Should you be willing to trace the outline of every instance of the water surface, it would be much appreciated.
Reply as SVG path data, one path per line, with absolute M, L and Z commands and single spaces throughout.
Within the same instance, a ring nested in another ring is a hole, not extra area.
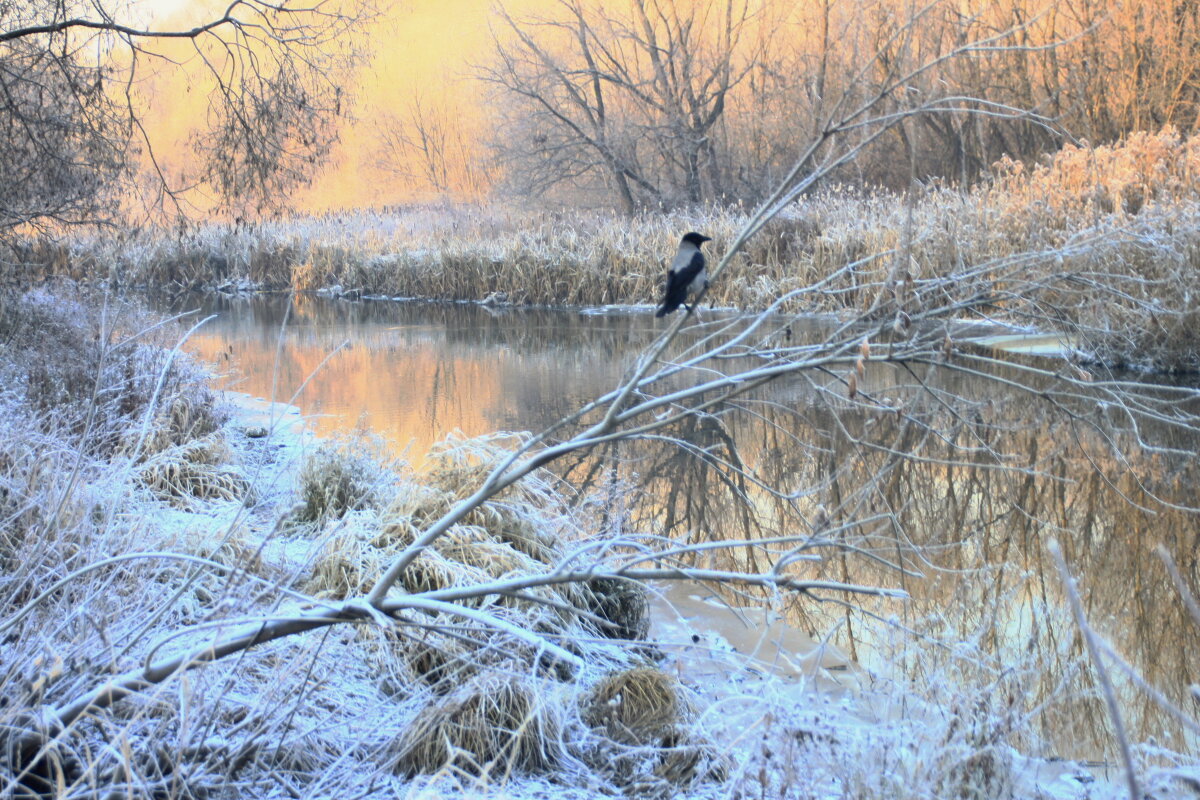
M 794 624 L 818 639 L 828 634 L 863 665 L 899 662 L 915 677 L 931 669 L 929 641 L 966 643 L 998 660 L 961 663 L 946 655 L 938 669 L 996 670 L 995 692 L 973 699 L 999 713 L 1014 684 L 1034 702 L 1046 701 L 1040 720 L 1050 754 L 1101 759 L 1111 754 L 1102 704 L 1094 694 L 1077 630 L 1069 619 L 1044 547 L 1051 536 L 1059 540 L 1083 586 L 1089 618 L 1151 682 L 1195 714 L 1184 687 L 1200 678 L 1200 628 L 1190 620 L 1150 548 L 1160 544 L 1171 552 L 1195 592 L 1200 586 L 1197 515 L 1169 504 L 1194 505 L 1199 483 L 1195 438 L 1166 424 L 1130 431 L 1112 409 L 1087 394 L 1054 405 L 1029 392 L 937 366 L 870 365 L 859 387 L 906 410 L 904 415 L 849 402 L 836 374 L 815 373 L 790 379 L 678 425 L 670 432 L 687 447 L 660 441 L 626 443 L 556 465 L 575 487 L 595 490 L 628 529 L 690 542 L 806 534 L 831 541 L 821 565 L 793 564 L 796 574 L 907 589 L 910 602 L 863 601 L 863 609 L 892 622 L 881 625 L 840 605 L 797 596 L 784 605 Z M 226 385 L 254 395 L 296 404 L 322 434 L 365 426 L 414 460 L 452 429 L 472 436 L 500 430 L 540 430 L 614 387 L 635 356 L 666 324 L 646 312 L 609 313 L 484 308 L 476 305 L 333 301 L 309 296 L 206 299 L 203 311 L 218 316 L 192 337 L 189 347 L 227 372 Z M 1196 744 L 1125 681 L 1121 690 L 1135 731 L 1182 748 Z M 745 546 L 730 556 L 733 566 L 759 568 L 782 553 L 769 546 Z M 901 575 L 886 564 L 901 565 L 921 578 Z
M 299 406 L 321 433 L 340 431 L 362 424 L 417 455 L 452 429 L 474 436 L 497 430 L 538 430 L 614 385 L 624 367 L 619 355 L 636 351 L 655 336 L 655 327 L 642 315 L 601 315 L 552 311 L 494 311 L 477 305 L 375 302 L 352 303 L 298 295 L 289 309 L 288 297 L 258 296 L 249 298 L 211 298 L 203 304 L 202 313 L 218 315 L 191 338 L 191 349 L 227 372 L 226 387 Z

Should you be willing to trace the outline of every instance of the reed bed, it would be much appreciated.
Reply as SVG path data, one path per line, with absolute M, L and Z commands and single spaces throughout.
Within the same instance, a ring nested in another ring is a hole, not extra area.
M 1067 147 L 1035 167 L 1003 159 L 982 183 L 965 191 L 931 182 L 904 195 L 831 186 L 786 209 L 750 241 L 709 295 L 712 304 L 750 311 L 765 307 L 780 295 L 828 279 L 820 291 L 803 293 L 783 311 L 856 313 L 870 308 L 901 273 L 924 290 L 974 299 L 974 311 L 1020 325 L 1034 325 L 1070 333 L 1085 357 L 1111 364 L 1135 364 L 1161 370 L 1200 369 L 1191 298 L 1200 289 L 1200 221 L 1194 177 L 1200 164 L 1200 141 L 1167 128 L 1158 134 L 1134 133 L 1117 145 L 1089 148 Z M 708 249 L 719 257 L 748 218 L 748 209 L 732 206 L 620 216 L 598 211 L 527 209 L 493 203 L 486 205 L 405 207 L 230 226 L 212 223 L 182 234 L 146 229 L 123 235 L 29 242 L 16 258 L 17 269 L 125 285 L 185 290 L 325 290 L 346 295 L 574 306 L 656 303 L 666 265 L 680 234 L 695 228 L 714 238 Z

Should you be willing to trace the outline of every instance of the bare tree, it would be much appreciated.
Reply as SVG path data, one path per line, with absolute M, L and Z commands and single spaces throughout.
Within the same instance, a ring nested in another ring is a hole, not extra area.
M 472 149 L 472 141 L 464 123 L 447 103 L 417 90 L 403 114 L 386 114 L 376 122 L 379 151 L 378 164 L 381 169 L 397 176 L 412 188 L 461 198 L 480 196 L 492 180 L 487 164 Z
M 510 188 L 535 194 L 555 188 L 575 201 L 601 202 L 627 209 L 687 204 L 761 200 L 790 165 L 790 157 L 841 103 L 865 99 L 889 75 L 884 61 L 901 66 L 909 58 L 928 60 L 1007 31 L 1007 46 L 962 54 L 915 77 L 905 91 L 929 99 L 973 98 L 994 108 L 1023 109 L 1035 116 L 1019 121 L 1010 114 L 933 114 L 877 140 L 836 180 L 901 188 L 913 177 L 936 177 L 966 184 L 977 180 L 1004 156 L 1028 162 L 1068 141 L 1111 142 L 1131 131 L 1195 127 L 1198 32 L 1194 4 L 1159 0 L 1119 9 L 1092 0 L 909 4 L 901 1 L 790 3 L 762 0 L 733 3 L 634 2 L 620 6 L 561 0 L 538 16 L 521 17 L 500 11 L 494 54 L 478 73 L 496 91 L 494 146 Z M 464 152 L 466 161 L 485 161 L 479 148 Z M 892 52 L 876 59 L 885 44 Z
M 531 191 L 569 185 L 610 187 L 620 208 L 763 199 L 787 170 L 792 154 L 855 105 L 890 106 L 899 114 L 916 104 L 939 104 L 938 114 L 922 116 L 914 125 L 927 133 L 918 141 L 904 141 L 905 126 L 893 126 L 856 159 L 855 167 L 866 181 L 904 185 L 911 165 L 918 177 L 935 174 L 975 175 L 1011 141 L 993 133 L 998 130 L 1041 131 L 1040 145 L 1059 136 L 1043 114 L 1014 126 L 1015 108 L 1038 112 L 1040 98 L 994 87 L 997 64 L 1006 68 L 1003 75 L 1023 75 L 1008 62 L 1053 48 L 1053 39 L 1036 46 L 1028 35 L 1032 25 L 1019 14 L 1000 19 L 937 1 L 915 9 L 887 0 L 863 4 L 839 4 L 631 2 L 623 11 L 578 0 L 561 0 L 551 16 L 519 20 L 503 13 L 504 30 L 496 32 L 496 58 L 481 76 L 512 102 L 503 105 L 497 146 L 516 183 Z M 908 76 L 902 91 L 897 91 L 896 77 Z M 946 112 L 987 109 L 988 113 L 954 114 Z M 983 50 L 968 46 L 983 40 L 991 44 Z
M 685 4 L 669 0 L 632 3 L 625 13 L 613 13 L 610 7 L 585 5 L 583 0 L 560 0 L 554 17 L 522 21 L 500 12 L 512 43 L 497 41 L 496 64 L 483 70 L 483 79 L 522 101 L 507 116 L 498 145 L 520 180 L 538 189 L 574 180 L 602 178 L 612 187 L 626 212 L 647 204 L 696 203 L 725 194 L 725 181 L 716 158 L 715 133 L 725 113 L 729 93 L 745 80 L 755 60 L 756 44 L 751 41 L 752 12 L 748 2 Z
M 341 82 L 355 56 L 352 32 L 371 13 L 368 5 L 325 2 L 298 5 L 235 0 L 220 13 L 189 29 L 142 28 L 130 21 L 133 11 L 122 3 L 91 3 L 38 0 L 0 6 L 0 123 L 6 142 L 0 161 L 0 237 L 33 226 L 112 221 L 142 183 L 131 180 L 146 160 L 153 178 L 143 199 L 148 206 L 182 211 L 184 190 L 198 187 L 232 211 L 258 210 L 283 203 L 288 188 L 310 179 L 337 136 L 335 122 L 349 112 L 349 100 Z M 149 100 L 138 97 L 139 84 L 152 75 L 152 67 L 192 71 L 190 78 L 209 89 L 206 113 L 192 141 L 198 158 L 182 178 L 168 177 L 157 161 L 153 134 L 142 125 Z

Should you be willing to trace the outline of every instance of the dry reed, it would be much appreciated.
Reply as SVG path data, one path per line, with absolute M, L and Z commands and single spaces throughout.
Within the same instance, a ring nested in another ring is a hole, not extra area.
M 339 519 L 348 512 L 383 503 L 390 475 L 381 443 L 362 434 L 323 441 L 305 460 L 301 467 L 299 478 L 303 506 L 295 516 L 301 522 L 320 522 Z
M 253 494 L 250 481 L 240 469 L 230 464 L 232 456 L 221 434 L 210 434 L 204 437 L 159 451 L 141 464 L 137 477 L 139 483 L 157 496 L 186 507 L 193 500 L 253 500 Z
M 965 192 L 931 184 L 907 196 L 830 186 L 788 209 L 753 238 L 707 298 L 716 305 L 755 311 L 785 293 L 826 280 L 821 292 L 804 292 L 781 309 L 800 313 L 868 310 L 894 274 L 897 248 L 905 248 L 906 271 L 918 290 L 992 299 L 987 313 L 1022 325 L 1029 321 L 1030 304 L 1057 312 L 1038 316 L 1079 337 L 1086 355 L 1107 362 L 1141 363 L 1159 369 L 1200 369 L 1191 304 L 1181 300 L 1199 290 L 1200 217 L 1196 213 L 1194 179 L 1200 160 L 1199 141 L 1167 128 L 1157 134 L 1137 133 L 1116 145 L 1091 148 L 1068 147 L 1034 168 L 1007 159 L 995 165 L 992 178 Z M 358 294 L 476 301 L 499 297 L 516 304 L 561 305 L 639 304 L 657 301 L 666 262 L 682 230 L 699 229 L 713 237 L 711 252 L 719 256 L 749 216 L 744 209 L 729 206 L 624 217 L 595 212 L 442 206 L 292 219 L 231 228 L 213 224 L 182 238 L 149 231 L 113 250 L 109 239 L 80 237 L 65 255 L 51 257 L 47 243 L 25 249 L 40 254 L 30 269 L 48 269 L 62 261 L 108 266 L 107 279 L 131 285 L 241 285 L 308 290 L 337 287 Z M 1020 272 L 963 278 L 966 269 L 1021 258 Z
M 592 727 L 602 730 L 607 737 L 619 743 L 637 746 L 661 746 L 674 735 L 676 728 L 684 723 L 690 711 L 677 680 L 657 669 L 649 667 L 640 667 L 604 676 L 583 700 L 582 720 Z
M 481 774 L 512 771 L 546 771 L 561 759 L 561 723 L 557 713 L 526 682 L 493 678 L 471 680 L 458 691 L 427 707 L 412 721 L 396 744 L 396 769 L 404 773 L 435 772 L 450 764 L 470 773 Z

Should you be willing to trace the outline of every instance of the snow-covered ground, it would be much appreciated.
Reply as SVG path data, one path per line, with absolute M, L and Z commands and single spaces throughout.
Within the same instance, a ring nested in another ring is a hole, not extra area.
M 1022 755 L 1006 742 L 1022 721 L 1006 718 L 1004 701 L 976 696 L 974 706 L 941 707 L 893 678 L 869 672 L 833 646 L 812 639 L 767 608 L 731 608 L 701 584 L 677 583 L 651 587 L 651 629 L 646 641 L 658 669 L 679 679 L 692 710 L 688 722 L 695 736 L 713 745 L 723 765 L 709 777 L 678 788 L 662 781 L 624 787 L 625 796 L 864 798 L 1117 798 L 1129 796 L 1119 765 L 1098 766 Z M 309 569 L 321 550 L 310 536 L 282 533 L 277 520 L 298 501 L 295 485 L 298 465 L 314 444 L 296 409 L 230 393 L 235 413 L 228 430 L 244 469 L 253 477 L 259 499 L 243 523 L 247 542 L 265 562 L 261 575 L 295 576 Z M 453 768 L 414 778 L 390 777 L 363 796 L 443 797 L 465 796 L 568 800 L 618 792 L 610 780 L 573 765 L 539 774 L 475 775 Z M 358 738 L 336 765 L 340 774 L 352 761 L 379 755 L 367 730 L 393 726 L 374 717 L 390 711 L 377 701 L 380 678 L 354 650 L 359 644 L 353 635 L 335 634 L 319 658 L 341 662 L 309 698 L 309 706 L 328 708 L 327 730 Z M 1200 797 L 1200 771 L 1185 758 L 1168 756 L 1149 747 L 1140 751 L 1144 796 L 1158 798 Z M 156 514 L 159 520 L 182 531 L 226 530 L 244 510 L 230 502 Z M 365 762 L 360 769 L 374 773 L 379 765 Z M 979 689 L 963 688 L 966 699 Z M 585 692 L 581 684 L 567 692 Z
M 1131 797 L 1120 763 L 1081 764 L 1060 760 L 1035 737 L 1023 681 L 1041 667 L 1035 662 L 995 665 L 970 646 L 927 641 L 880 620 L 924 677 L 920 680 L 878 658 L 868 665 L 788 624 L 774 606 L 729 607 L 705 586 L 685 582 L 649 585 L 649 599 L 590 581 L 528 598 L 490 593 L 455 600 L 476 618 L 409 611 L 398 624 L 339 624 L 291 635 L 136 686 L 128 696 L 80 715 L 52 746 L 53 760 L 6 749 L 0 765 L 0 796 L 16 789 L 13 762 L 51 773 L 45 796 L 212 797 L 509 797 L 533 800 L 597 797 L 1041 799 Z M 336 442 L 312 437 L 297 409 L 229 392 L 217 399 L 231 410 L 223 423 L 197 369 L 174 371 L 152 345 L 118 359 L 80 322 L 87 309 L 38 296 L 25 311 L 24 348 L 45 347 L 37 359 L 9 350 L 0 454 L 0 568 L 0 730 L 6 743 L 123 674 L 274 619 L 319 615 L 362 594 L 412 538 L 478 485 L 487 468 L 520 434 L 447 438 L 423 473 L 394 462 L 364 434 Z M 389 597 L 425 596 L 518 575 L 550 575 L 566 553 L 617 551 L 586 502 L 568 504 L 556 482 L 535 476 L 448 533 Z M 1149 741 L 1132 746 L 1142 798 L 1200 798 L 1196 755 L 1169 752 Z M 88 402 L 98 369 L 78 353 L 97 354 L 111 406 Z M 619 621 L 640 632 L 649 606 L 647 635 L 618 641 L 597 623 Z M 72 434 L 91 425 L 99 444 L 76 444 Z M 40 417 L 28 396 L 58 405 Z M 15 391 L 33 379 L 41 394 Z

